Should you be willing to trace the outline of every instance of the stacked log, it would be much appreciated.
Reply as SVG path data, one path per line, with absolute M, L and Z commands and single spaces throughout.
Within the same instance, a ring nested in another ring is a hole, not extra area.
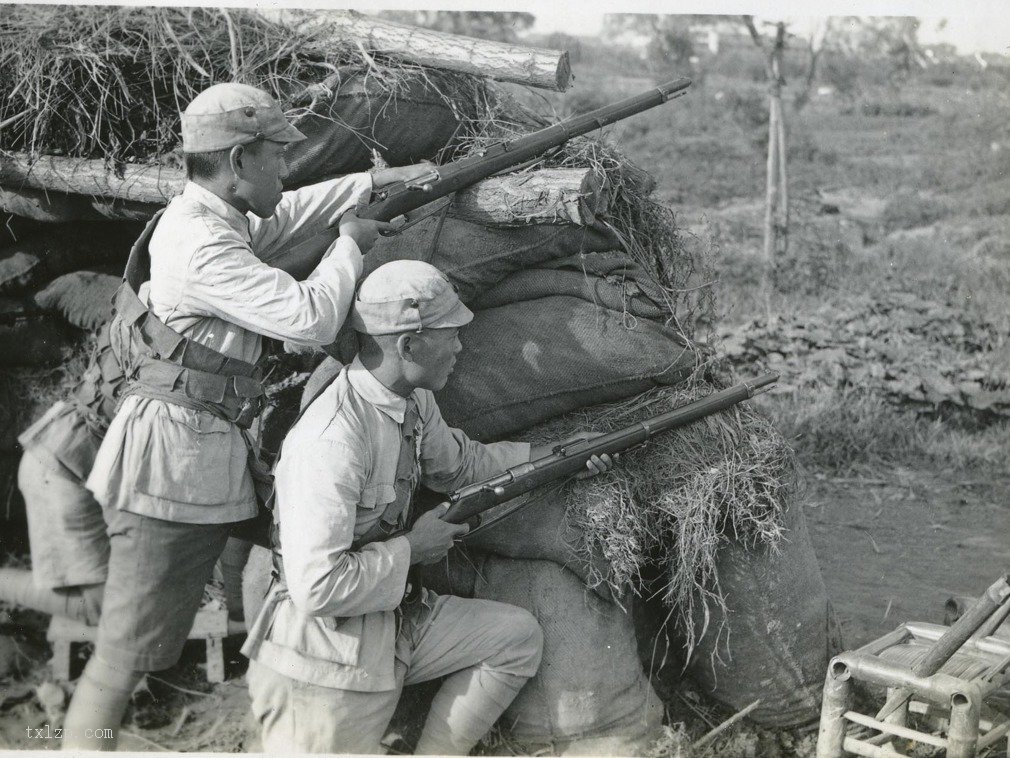
M 44 222 L 64 222 L 103 218 L 115 220 L 145 220 L 184 188 L 186 180 L 184 169 L 161 165 L 128 165 L 117 168 L 101 160 L 0 153 L 0 208 L 8 213 Z M 608 180 L 600 171 L 589 168 L 554 168 L 490 178 L 458 193 L 451 203 L 450 215 L 480 224 L 503 225 L 522 223 L 569 223 L 577 225 L 592 225 L 597 215 L 606 212 L 611 198 Z

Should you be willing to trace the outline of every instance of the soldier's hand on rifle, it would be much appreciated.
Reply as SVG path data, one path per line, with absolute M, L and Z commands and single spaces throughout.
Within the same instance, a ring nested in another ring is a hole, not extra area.
M 443 503 L 419 516 L 411 530 L 404 535 L 411 545 L 411 564 L 421 563 L 426 564 L 436 562 L 442 558 L 453 545 L 453 541 L 470 530 L 467 524 L 451 524 L 440 519 L 449 508 L 449 503 Z
M 341 216 L 339 223 L 339 232 L 341 236 L 348 236 L 353 239 L 362 253 L 368 252 L 374 244 L 380 232 L 395 229 L 397 224 L 360 218 L 354 213 L 349 211 Z
M 577 475 L 577 479 L 586 479 L 612 470 L 615 464 L 619 459 L 619 454 L 607 454 L 597 455 L 593 454 L 586 463 L 587 470 Z M 579 432 L 559 442 L 547 445 L 539 446 L 532 449 L 530 459 L 535 460 L 552 454 L 555 448 L 568 446 L 578 442 L 591 440 L 602 435 L 601 433 L 589 432 Z
M 431 181 L 437 178 L 437 167 L 430 161 L 423 161 L 416 164 L 405 166 L 376 169 L 371 172 L 372 176 L 373 188 L 379 188 L 397 182 L 402 182 L 408 185 L 424 179 Z M 426 190 L 430 188 L 424 181 L 418 183 L 418 188 Z

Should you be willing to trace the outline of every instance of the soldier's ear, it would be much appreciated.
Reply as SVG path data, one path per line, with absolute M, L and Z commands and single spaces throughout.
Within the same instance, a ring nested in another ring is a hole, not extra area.
M 244 145 L 237 145 L 232 147 L 229 153 L 229 164 L 234 176 L 239 177 L 243 165 L 242 163 L 245 151 Z
M 414 345 L 411 333 L 402 333 L 397 337 L 396 344 L 397 352 L 400 358 L 410 362 L 414 362 L 413 353 L 413 349 Z

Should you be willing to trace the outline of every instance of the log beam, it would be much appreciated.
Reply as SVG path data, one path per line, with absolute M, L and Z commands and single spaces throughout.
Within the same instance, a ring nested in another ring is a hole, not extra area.
M 342 36 L 361 43 L 367 50 L 398 57 L 417 64 L 562 92 L 570 86 L 572 77 L 567 51 L 557 51 L 514 45 L 430 30 L 393 22 L 352 11 L 340 11 L 332 14 L 328 19 Z
M 30 189 L 43 190 L 53 193 L 66 193 L 113 200 L 163 205 L 182 190 L 185 183 L 185 170 L 154 164 L 139 165 L 129 164 L 122 167 L 122 175 L 116 174 L 104 161 L 44 155 L 34 159 L 24 153 L 0 153 L 0 184 L 10 190 Z
M 27 155 L 0 153 L 0 204 L 17 214 L 48 221 L 101 217 L 128 220 L 143 220 L 184 188 L 185 178 L 184 170 L 155 165 L 126 165 L 119 177 L 102 161 L 44 155 L 34 162 Z M 510 225 L 521 223 L 561 223 L 591 225 L 598 214 L 606 212 L 612 199 L 610 185 L 603 173 L 587 168 L 556 168 L 492 177 L 456 194 L 450 210 L 451 215 L 479 224 Z
M 608 209 L 610 201 L 610 184 L 601 172 L 585 168 L 553 168 L 530 172 L 508 174 L 487 179 L 457 194 L 449 210 L 450 215 L 472 222 L 487 225 L 510 225 L 522 223 L 565 223 L 579 225 L 591 225 L 597 216 Z

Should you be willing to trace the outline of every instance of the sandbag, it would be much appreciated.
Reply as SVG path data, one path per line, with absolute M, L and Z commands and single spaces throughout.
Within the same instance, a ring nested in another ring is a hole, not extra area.
M 641 266 L 621 252 L 584 253 L 547 263 L 542 267 L 514 272 L 489 290 L 482 293 L 472 302 L 471 307 L 482 310 L 512 303 L 559 295 L 576 297 L 612 310 L 661 321 L 665 318 L 664 299 L 662 291 Z
M 71 344 L 70 336 L 57 319 L 41 312 L 32 304 L 9 298 L 0 298 L 0 366 L 52 366 L 61 362 Z
M 41 291 L 33 295 L 33 300 L 40 308 L 58 313 L 72 325 L 87 330 L 95 330 L 112 318 L 112 300 L 122 281 L 120 277 L 93 271 L 76 271 L 56 278 Z
M 462 300 L 466 303 L 513 272 L 540 266 L 546 262 L 588 252 L 611 250 L 619 246 L 616 237 L 601 228 L 542 224 L 503 228 L 486 227 L 457 219 L 445 218 L 439 230 L 440 217 L 432 216 L 400 234 L 380 239 L 365 259 L 365 275 L 384 263 L 400 259 L 415 259 L 426 260 L 444 272 L 457 287 Z
M 66 225 L 52 225 L 41 233 L 24 238 L 0 251 L 0 293 L 10 294 L 38 288 L 54 278 L 63 274 L 103 264 L 124 265 L 132 244 L 141 231 L 141 227 L 135 223 L 82 222 Z
M 441 219 L 435 214 L 392 236 L 379 238 L 364 260 L 363 278 L 384 263 L 399 259 L 425 260 L 443 271 L 456 287 L 462 300 L 467 303 L 514 272 L 527 268 L 541 267 L 556 259 L 565 259 L 578 254 L 610 250 L 618 246 L 618 239 L 603 228 L 543 224 L 512 227 L 488 227 L 449 217 L 440 225 Z M 306 279 L 337 235 L 337 230 L 331 229 L 288 248 L 271 259 L 269 264 L 283 269 L 299 280 Z M 425 208 L 416 213 L 425 214 Z
M 544 655 L 538 674 L 525 685 L 499 722 L 514 739 L 527 744 L 551 743 L 559 753 L 639 755 L 657 735 L 662 723 L 663 708 L 639 664 L 635 632 L 631 614 L 587 591 L 575 575 L 552 562 L 502 559 L 491 555 L 477 566 L 474 597 L 510 603 L 529 610 L 538 620 L 544 632 Z
M 609 584 L 593 582 L 594 578 L 608 576 L 608 561 L 598 552 L 588 556 L 584 554 L 586 540 L 583 529 L 566 517 L 566 501 L 557 488 L 549 486 L 499 505 L 485 513 L 487 525 L 464 537 L 462 544 L 467 552 L 474 550 L 507 558 L 550 561 L 569 570 L 579 578 L 584 586 L 589 586 L 604 600 L 612 602 L 613 598 Z M 495 522 L 497 515 L 514 508 L 513 512 Z
M 718 577 L 729 611 L 728 617 L 715 609 L 706 633 L 699 639 L 688 670 L 707 694 L 736 712 L 760 697 L 761 705 L 748 716 L 759 724 L 776 727 L 791 727 L 811 722 L 819 717 L 824 674 L 829 659 L 841 649 L 837 626 L 808 532 L 801 504 L 795 500 L 784 515 L 785 534 L 776 553 L 764 545 L 752 546 L 732 540 L 721 546 L 717 558 Z M 716 635 L 722 623 L 727 626 L 721 635 Z M 696 626 L 700 634 L 702 620 L 698 618 Z
M 421 77 L 407 79 L 397 84 L 395 92 L 390 92 L 373 77 L 342 68 L 340 79 L 329 96 L 325 94 L 318 96 L 308 111 L 295 120 L 296 126 L 307 138 L 303 141 L 289 145 L 285 155 L 290 174 L 286 181 L 288 187 L 299 186 L 333 176 L 367 170 L 373 166 L 372 149 L 376 149 L 389 165 L 400 166 L 434 158 L 451 140 L 460 124 L 460 116 L 433 87 Z
M 626 314 L 593 305 L 578 297 L 552 296 L 476 312 L 474 320 L 460 331 L 464 348 L 446 387 L 435 395 L 445 419 L 479 441 L 499 439 L 577 407 L 598 404 L 635 395 L 655 386 L 680 383 L 694 368 L 695 357 L 675 330 L 644 318 L 629 319 Z

